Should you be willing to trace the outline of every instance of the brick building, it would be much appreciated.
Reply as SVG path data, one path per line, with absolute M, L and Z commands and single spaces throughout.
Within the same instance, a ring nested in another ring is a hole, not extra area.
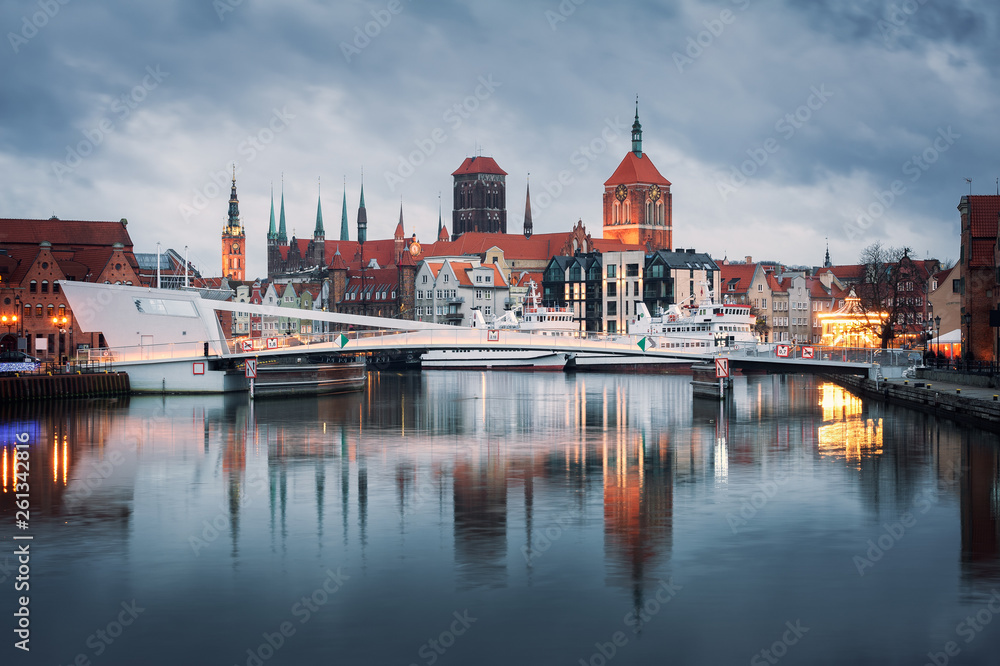
M 61 220 L 53 217 L 47 220 L 0 219 L 0 315 L 7 316 L 7 322 L 0 329 L 0 347 L 7 349 L 19 348 L 44 360 L 60 361 L 82 348 L 104 346 L 101 332 L 81 332 L 75 328 L 75 319 L 57 281 L 63 280 L 139 285 L 138 268 L 125 218 L 118 222 Z

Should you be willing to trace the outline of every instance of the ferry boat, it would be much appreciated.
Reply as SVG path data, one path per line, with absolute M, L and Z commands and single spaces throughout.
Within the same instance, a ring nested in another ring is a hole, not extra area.
M 579 336 L 579 323 L 575 319 L 575 313 L 571 308 L 563 307 L 550 307 L 541 305 L 537 285 L 532 279 L 529 284 L 528 302 L 523 308 L 520 318 L 512 311 L 506 311 L 501 315 L 495 318 L 491 328 L 508 330 L 545 335 L 560 335 Z
M 734 304 L 715 304 L 709 291 L 708 297 L 693 307 L 682 308 L 675 304 L 666 311 L 652 317 L 643 302 L 636 303 L 636 317 L 628 326 L 628 334 L 646 336 L 651 344 L 661 349 L 691 349 L 693 353 L 701 353 L 707 348 L 759 342 L 755 332 L 756 316 L 750 313 L 750 305 Z
M 288 358 L 267 359 L 257 364 L 257 374 L 254 384 L 254 399 L 302 395 L 324 395 L 362 390 L 367 378 L 366 363 L 364 356 L 347 356 L 316 360 L 305 356 Z

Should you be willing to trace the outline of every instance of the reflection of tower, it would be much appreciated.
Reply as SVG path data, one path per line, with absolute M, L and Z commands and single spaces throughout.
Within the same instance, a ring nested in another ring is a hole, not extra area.
M 235 426 L 228 427 L 222 464 L 227 483 L 227 494 L 232 545 L 232 554 L 235 558 L 238 554 L 237 546 L 239 530 L 240 498 L 243 491 L 246 466 L 246 445 L 245 434 L 236 431 Z
M 504 585 L 506 577 L 507 478 L 505 461 L 491 454 L 484 465 L 465 460 L 456 462 L 453 474 L 454 494 L 454 513 L 455 555 L 456 565 L 469 586 L 480 585 L 499 587 Z
M 960 492 L 961 508 L 961 529 L 963 574 L 974 579 L 1000 579 L 1000 454 L 991 442 L 971 442 L 967 440 L 962 444 L 962 467 Z
M 632 587 L 636 595 L 635 603 L 641 604 L 641 595 L 645 580 L 658 559 L 669 554 L 672 544 L 672 491 L 673 479 L 669 448 L 665 435 L 654 445 L 647 447 L 642 435 L 623 431 L 618 436 L 617 441 L 606 446 L 604 454 L 604 490 L 605 552 L 609 567 L 609 579 L 616 583 Z

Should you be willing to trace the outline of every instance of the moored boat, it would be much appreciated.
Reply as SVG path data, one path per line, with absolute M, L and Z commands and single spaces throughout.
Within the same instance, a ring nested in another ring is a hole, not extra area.
M 367 376 L 365 359 L 360 356 L 354 357 L 346 356 L 327 362 L 315 362 L 303 357 L 299 357 L 272 362 L 261 361 L 257 365 L 257 375 L 254 381 L 254 399 L 283 396 L 331 394 L 361 390 L 364 386 Z

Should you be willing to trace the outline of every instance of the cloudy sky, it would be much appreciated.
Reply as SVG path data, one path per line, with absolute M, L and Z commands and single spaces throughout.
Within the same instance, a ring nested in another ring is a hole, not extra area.
M 834 262 L 851 263 L 869 242 L 911 246 L 919 257 L 958 258 L 958 201 L 966 193 L 995 194 L 1000 142 L 997 77 L 988 70 L 1000 60 L 997 5 L 986 0 L 861 0 L 614 2 L 592 0 L 473 2 L 402 0 L 333 2 L 238 0 L 205 0 L 162 3 L 0 0 L 2 95 L 0 99 L 0 217 L 127 220 L 136 251 L 154 251 L 156 241 L 189 253 L 206 275 L 220 273 L 219 238 L 227 212 L 229 170 L 235 161 L 252 276 L 265 273 L 270 187 L 279 195 L 283 175 L 289 233 L 312 235 L 319 181 L 328 237 L 338 235 L 345 177 L 352 239 L 363 168 L 370 237 L 390 237 L 403 202 L 406 231 L 430 242 L 436 232 L 439 192 L 450 229 L 451 173 L 467 155 L 492 155 L 508 173 L 508 229 L 521 228 L 527 173 L 531 180 L 535 232 L 564 231 L 581 218 L 593 236 L 600 236 L 602 186 L 630 146 L 629 133 L 637 92 L 645 151 L 673 186 L 675 245 L 714 254 L 811 265 L 821 263 L 827 236 Z

